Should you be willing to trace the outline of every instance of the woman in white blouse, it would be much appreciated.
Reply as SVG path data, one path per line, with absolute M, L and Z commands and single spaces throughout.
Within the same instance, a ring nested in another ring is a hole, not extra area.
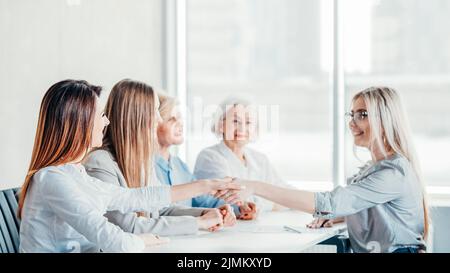
M 267 156 L 247 146 L 251 141 L 255 140 L 258 134 L 258 121 L 254 105 L 251 105 L 247 99 L 235 97 L 231 97 L 222 102 L 217 112 L 211 129 L 220 140 L 219 144 L 203 149 L 197 157 L 194 172 L 196 179 L 203 179 L 221 177 L 234 177 L 246 180 L 255 180 L 286 187 L 288 187 L 279 176 L 269 160 Z M 248 200 L 239 206 L 240 214 L 238 218 L 248 220 L 256 218 L 257 211 L 271 211 L 282 207 L 272 202 L 257 196 L 251 196 Z
M 145 187 L 129 189 L 107 184 L 87 175 L 85 169 L 80 163 L 89 150 L 102 144 L 102 131 L 109 122 L 98 106 L 98 97 L 101 91 L 100 87 L 91 85 L 84 81 L 66 80 L 54 84 L 46 93 L 41 104 L 34 146 L 30 166 L 20 193 L 18 215 L 21 219 L 20 234 L 20 252 L 140 252 L 148 245 L 158 244 L 164 241 L 149 233 L 137 235 L 125 232 L 117 226 L 111 223 L 103 216 L 106 211 L 117 210 L 122 212 L 145 211 L 168 205 L 173 202 L 210 192 L 215 192 L 221 187 L 227 187 L 231 184 L 225 180 L 219 181 L 208 181 L 197 184 L 193 183 L 174 187 Z

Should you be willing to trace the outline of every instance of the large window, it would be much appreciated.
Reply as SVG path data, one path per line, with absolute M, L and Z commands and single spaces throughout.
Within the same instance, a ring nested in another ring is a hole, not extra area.
M 186 58 L 187 84 L 186 95 L 189 108 L 187 148 L 187 161 L 192 168 L 198 152 L 205 147 L 218 141 L 209 131 L 209 118 L 214 106 L 230 94 L 248 94 L 254 98 L 254 102 L 268 107 L 269 116 L 279 121 L 275 129 L 262 136 L 260 140 L 251 146 L 267 154 L 285 180 L 310 183 L 318 188 L 329 187 L 333 179 L 333 159 L 345 162 L 345 175 L 351 175 L 360 164 L 352 153 L 352 138 L 347 128 L 343 134 L 345 141 L 345 156 L 339 157 L 333 156 L 336 133 L 333 120 L 337 84 L 331 76 L 342 73 L 345 105 L 338 111 L 348 111 L 351 95 L 364 88 L 375 85 L 391 86 L 398 90 L 403 98 L 413 131 L 413 135 L 426 182 L 432 187 L 450 186 L 450 170 L 447 166 L 446 157 L 450 152 L 450 114 L 447 109 L 450 102 L 450 37 L 447 32 L 450 21 L 450 2 L 446 0 L 348 0 L 344 1 L 288 0 L 187 0 L 186 5 Z M 342 44 L 342 55 L 336 56 L 340 51 L 334 50 Z M 367 154 L 359 152 L 360 158 L 367 159 Z M 339 22 L 339 28 L 333 28 Z
M 450 97 L 450 39 L 448 27 L 450 23 L 450 2 L 446 0 L 378 0 L 368 1 L 349 0 L 343 1 L 344 41 L 345 90 L 347 91 L 347 103 L 355 91 L 374 85 L 383 85 L 392 86 L 400 92 L 405 104 L 412 129 L 418 155 L 426 182 L 432 187 L 450 186 L 450 169 L 448 165 L 447 157 L 450 153 L 450 115 L 449 111 Z M 355 166 L 354 157 L 351 153 L 351 149 L 347 149 L 347 161 L 348 171 Z M 348 134 L 346 140 L 352 140 Z
M 209 130 L 209 118 L 215 106 L 228 96 L 235 94 L 245 94 L 264 109 L 264 116 L 260 116 L 260 121 L 267 120 L 267 131 L 262 133 L 260 139 L 251 145 L 256 149 L 266 154 L 285 180 L 325 182 L 331 184 L 332 142 L 331 138 L 329 76 L 332 46 L 325 46 L 330 40 L 322 34 L 331 30 L 332 26 L 320 1 L 312 0 L 252 0 L 248 1 L 234 0 L 195 0 L 187 2 L 187 97 L 191 113 L 190 117 L 188 143 L 188 161 L 192 166 L 199 151 L 209 145 L 213 145 L 218 141 Z

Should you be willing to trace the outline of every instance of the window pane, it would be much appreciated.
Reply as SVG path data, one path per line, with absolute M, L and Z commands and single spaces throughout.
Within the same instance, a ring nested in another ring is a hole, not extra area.
M 330 116 L 329 69 L 331 62 L 332 42 L 331 10 L 330 1 L 302 0 L 247 0 L 196 0 L 187 2 L 187 72 L 189 107 L 190 111 L 187 154 L 189 163 L 192 168 L 199 150 L 218 142 L 209 130 L 208 116 L 214 107 L 231 94 L 247 94 L 254 98 L 254 102 L 267 107 L 267 117 L 276 123 L 274 130 L 261 136 L 259 140 L 251 145 L 258 150 L 266 154 L 284 179 L 290 181 L 331 181 L 331 167 L 332 149 Z
M 450 151 L 450 116 L 449 112 L 450 92 L 450 38 L 448 30 L 450 23 L 450 1 L 444 0 L 387 0 L 367 1 L 349 0 L 343 2 L 345 73 L 347 96 L 347 104 L 351 100 L 351 95 L 363 88 L 375 85 L 383 85 L 393 87 L 400 92 L 405 104 L 413 132 L 415 144 L 426 182 L 430 185 L 437 186 L 450 186 L 450 172 L 446 158 Z M 350 149 L 347 148 L 347 173 L 351 172 L 356 163 Z M 348 133 L 347 146 L 351 146 L 351 137 Z

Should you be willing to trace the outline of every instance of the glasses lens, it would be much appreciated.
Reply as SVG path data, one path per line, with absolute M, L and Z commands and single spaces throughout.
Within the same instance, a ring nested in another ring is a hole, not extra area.
M 358 122 L 360 122 L 364 120 L 367 116 L 367 112 L 365 111 L 361 111 L 356 113 L 355 114 L 355 120 Z
M 345 113 L 345 115 L 344 115 L 346 123 L 349 123 L 352 119 L 352 114 L 350 113 Z

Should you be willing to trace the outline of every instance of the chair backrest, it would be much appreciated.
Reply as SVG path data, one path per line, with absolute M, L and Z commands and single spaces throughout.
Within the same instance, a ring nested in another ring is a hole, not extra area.
M 17 253 L 19 248 L 19 235 L 20 221 L 17 216 L 17 207 L 18 209 L 17 195 L 18 189 L 10 189 L 6 190 L 0 191 L 0 253 Z

